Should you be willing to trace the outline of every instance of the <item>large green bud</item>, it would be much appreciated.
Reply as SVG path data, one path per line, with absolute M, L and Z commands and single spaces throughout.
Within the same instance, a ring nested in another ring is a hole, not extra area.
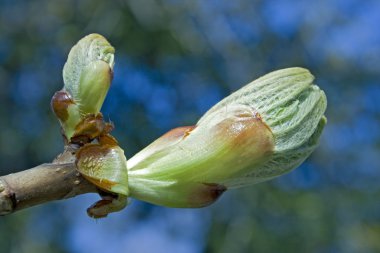
M 104 37 L 98 34 L 90 34 L 79 41 L 71 50 L 63 69 L 63 75 L 64 85 L 63 89 L 55 94 L 52 99 L 52 106 L 53 110 L 59 119 L 65 136 L 69 142 L 73 136 L 82 134 L 77 131 L 79 125 L 83 123 L 89 115 L 95 116 L 99 113 L 111 83 L 113 75 L 114 57 L 114 49 Z
M 315 79 L 308 70 L 300 68 L 289 68 L 270 73 L 249 84 L 221 101 L 209 110 L 198 122 L 195 126 L 178 128 L 169 132 L 138 153 L 128 161 L 129 188 L 131 196 L 155 204 L 173 207 L 201 207 L 213 203 L 226 189 L 244 186 L 268 180 L 288 172 L 300 165 L 311 153 L 317 146 L 319 137 L 326 122 L 324 115 L 327 103 L 324 92 L 311 82 Z

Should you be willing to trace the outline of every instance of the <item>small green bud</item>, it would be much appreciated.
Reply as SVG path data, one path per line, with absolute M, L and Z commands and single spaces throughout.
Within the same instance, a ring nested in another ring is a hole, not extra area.
M 129 177 L 129 185 L 132 197 L 156 204 L 173 207 L 200 207 L 213 203 L 226 189 L 244 186 L 264 181 L 286 173 L 300 165 L 311 153 L 316 147 L 321 133 L 326 122 L 324 115 L 326 107 L 326 98 L 324 92 L 312 84 L 314 77 L 307 70 L 300 68 L 289 68 L 270 73 L 249 84 L 221 101 L 209 110 L 198 122 L 196 126 L 178 128 L 169 132 L 138 153 L 128 161 Z
M 66 63 L 63 69 L 64 89 L 72 96 L 74 101 L 80 108 L 81 114 L 94 113 L 98 113 L 103 103 L 111 82 L 113 74 L 114 58 L 115 50 L 104 37 L 98 34 L 90 34 L 79 41 L 71 50 Z
M 64 87 L 54 95 L 51 102 L 53 110 L 59 119 L 65 136 L 68 142 L 72 142 L 71 138 L 83 134 L 78 131 L 78 125 L 83 124 L 87 117 L 97 117 L 107 94 L 113 77 L 114 55 L 114 49 L 104 37 L 98 34 L 90 34 L 79 41 L 71 50 L 63 70 Z

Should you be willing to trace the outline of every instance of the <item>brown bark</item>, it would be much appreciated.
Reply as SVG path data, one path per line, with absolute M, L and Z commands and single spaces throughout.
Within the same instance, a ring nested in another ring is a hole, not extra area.
M 25 208 L 52 201 L 70 198 L 74 196 L 91 192 L 97 192 L 96 187 L 81 176 L 76 170 L 74 162 L 64 163 L 57 163 L 57 161 L 53 163 L 42 164 L 33 168 L 23 171 L 3 176 L 0 177 L 0 215 L 6 215 Z

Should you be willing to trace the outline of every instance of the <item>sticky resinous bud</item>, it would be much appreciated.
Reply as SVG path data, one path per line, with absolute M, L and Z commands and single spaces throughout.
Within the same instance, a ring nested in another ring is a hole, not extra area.
M 127 161 L 123 149 L 120 148 L 116 140 L 110 135 L 101 136 L 98 143 L 90 143 L 83 146 L 76 154 L 76 165 L 79 172 L 88 180 L 97 186 L 102 190 L 118 194 L 129 195 L 128 180 Z
M 138 153 L 128 161 L 130 196 L 152 203 L 172 207 L 201 207 L 213 203 L 226 189 L 244 186 L 268 180 L 288 172 L 300 165 L 311 153 L 317 146 L 318 140 L 326 121 L 324 114 L 326 107 L 326 98 L 324 92 L 312 83 L 314 78 L 307 70 L 300 68 L 289 68 L 270 73 L 249 84 L 221 101 L 209 110 L 198 122 L 195 126 L 177 128 L 169 132 Z
M 89 217 L 98 218 L 106 217 L 109 213 L 119 211 L 127 205 L 127 199 L 129 195 L 127 161 L 123 149 L 120 148 L 116 140 L 111 135 L 101 135 L 98 143 L 89 143 L 80 148 L 76 155 L 76 166 L 81 175 L 99 188 L 102 192 L 102 200 L 98 201 L 87 210 Z
M 84 121 L 88 115 L 98 115 L 108 91 L 113 77 L 114 55 L 114 49 L 104 37 L 98 34 L 90 34 L 79 41 L 71 50 L 63 69 L 64 88 L 53 96 L 51 104 L 53 110 L 60 121 L 65 137 L 70 142 L 76 131 L 78 124 Z

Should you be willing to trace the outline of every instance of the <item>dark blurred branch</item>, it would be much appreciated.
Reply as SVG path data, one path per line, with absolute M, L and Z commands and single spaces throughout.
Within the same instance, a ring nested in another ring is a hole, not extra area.
M 0 215 L 5 215 L 26 208 L 52 201 L 70 198 L 82 194 L 92 192 L 97 192 L 95 186 L 90 183 L 81 176 L 76 170 L 74 162 L 66 163 L 60 163 L 56 162 L 52 163 L 42 164 L 36 167 L 16 173 L 0 177 Z

